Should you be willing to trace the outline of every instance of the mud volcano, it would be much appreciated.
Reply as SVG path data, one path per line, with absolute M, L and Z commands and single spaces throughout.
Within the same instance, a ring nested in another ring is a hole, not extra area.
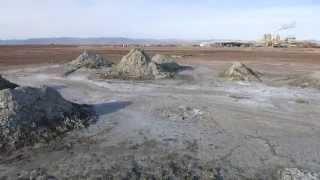
M 143 49 L 135 48 L 130 51 L 127 55 L 123 57 L 118 65 L 114 67 L 112 71 L 104 75 L 104 78 L 109 79 L 115 78 L 116 79 L 125 79 L 144 80 L 159 79 L 173 77 L 176 73 L 180 67 L 177 63 L 175 63 L 173 59 L 168 56 L 158 55 L 151 59 L 150 57 Z
M 64 75 L 68 75 L 82 68 L 91 69 L 98 69 L 104 67 L 111 67 L 111 63 L 104 59 L 102 56 L 84 51 L 78 58 L 74 60 L 67 64 L 66 71 L 64 74 Z
M 0 75 L 0 90 L 7 89 L 13 89 L 19 86 L 5 79 Z
M 263 75 L 262 74 L 256 71 L 255 71 L 244 64 L 243 64 L 239 62 L 236 62 L 232 64 L 232 66 L 222 73 L 221 76 L 229 80 L 234 81 L 263 81 L 259 78 Z
M 122 58 L 120 62 L 116 67 L 115 69 L 119 77 L 126 79 L 152 79 L 153 77 L 152 71 L 149 65 L 151 62 L 151 58 L 141 49 L 135 48 L 130 51 L 127 55 Z
M 56 90 L 48 87 L 37 88 L 25 87 L 19 87 L 14 89 L 7 89 L 0 91 L 0 150 L 1 151 L 15 150 L 24 146 L 32 145 L 38 142 L 47 142 L 60 135 L 73 129 L 87 127 L 92 114 L 91 108 L 85 105 L 78 105 L 65 100 Z

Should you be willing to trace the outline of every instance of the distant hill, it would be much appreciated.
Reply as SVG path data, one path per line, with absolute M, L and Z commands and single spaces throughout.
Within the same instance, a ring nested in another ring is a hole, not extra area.
M 100 45 L 107 44 L 167 44 L 184 43 L 188 41 L 170 39 L 165 39 L 161 40 L 155 39 L 136 39 L 116 37 L 117 38 L 104 38 L 106 37 L 98 38 L 78 38 L 66 37 L 62 37 L 60 38 L 36 38 L 32 39 L 16 40 L 0 40 L 0 45 L 44 45 L 53 44 L 74 45 L 81 45 L 96 44 Z

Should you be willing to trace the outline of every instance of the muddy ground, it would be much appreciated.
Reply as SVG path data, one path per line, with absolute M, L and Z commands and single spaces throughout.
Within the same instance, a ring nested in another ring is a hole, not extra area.
M 63 67 L 60 63 L 68 60 L 60 60 L 50 65 L 34 65 L 24 68 L 17 66 L 7 69 L 2 66 L 3 76 L 20 85 L 35 86 L 47 85 L 58 89 L 67 100 L 93 105 L 99 117 L 97 122 L 88 128 L 73 132 L 48 144 L 37 144 L 7 155 L 0 155 L 0 178 L 16 179 L 40 173 L 49 175 L 53 179 L 120 179 L 141 179 L 145 178 L 172 179 L 277 179 L 279 168 L 297 168 L 316 173 L 320 172 L 320 96 L 319 89 L 294 87 L 287 85 L 285 79 L 290 75 L 320 70 L 320 53 L 315 49 L 279 50 L 264 49 L 260 50 L 244 49 L 170 50 L 161 51 L 157 49 L 149 52 L 163 52 L 180 56 L 178 62 L 191 67 L 170 80 L 139 81 L 101 80 L 94 77 L 95 72 L 81 71 L 67 77 L 62 77 Z M 231 61 L 239 60 L 246 63 L 251 67 L 265 74 L 264 82 L 229 82 L 219 77 L 219 73 L 229 66 Z M 117 51 L 117 56 L 123 55 Z

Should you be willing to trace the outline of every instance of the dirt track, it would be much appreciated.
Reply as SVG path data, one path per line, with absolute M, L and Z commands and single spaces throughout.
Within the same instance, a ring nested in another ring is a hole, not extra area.
M 303 73 L 312 70 L 320 70 L 320 54 L 310 51 L 295 50 L 294 52 L 285 52 L 281 50 L 260 50 L 252 52 L 246 49 L 236 50 L 202 51 L 196 50 L 183 50 L 183 56 L 189 54 L 178 61 L 192 66 L 193 70 L 182 71 L 176 79 L 144 82 L 111 80 L 103 81 L 87 78 L 92 72 L 79 72 L 67 78 L 61 77 L 61 66 L 11 70 L 3 72 L 7 78 L 19 84 L 31 86 L 49 85 L 59 90 L 65 98 L 75 102 L 93 104 L 99 116 L 99 121 L 87 129 L 71 133 L 63 139 L 49 145 L 40 145 L 17 152 L 7 157 L 1 157 L 0 174 L 17 177 L 17 173 L 26 172 L 39 168 L 58 178 L 89 179 L 106 178 L 112 176 L 132 179 L 147 177 L 176 177 L 180 179 L 187 174 L 205 179 L 276 179 L 278 169 L 292 167 L 320 173 L 320 146 L 319 142 L 320 134 L 320 95 L 318 89 L 302 89 L 284 84 L 273 86 L 262 83 L 247 83 L 227 82 L 217 76 L 233 60 L 243 60 L 256 69 L 272 77 L 268 82 L 272 82 L 274 75 L 284 76 L 293 73 Z M 176 49 L 173 54 L 182 55 Z M 127 51 L 117 52 L 118 56 Z M 160 51 L 168 54 L 168 49 Z M 299 61 L 303 57 L 305 63 Z M 101 50 L 107 53 L 111 51 Z

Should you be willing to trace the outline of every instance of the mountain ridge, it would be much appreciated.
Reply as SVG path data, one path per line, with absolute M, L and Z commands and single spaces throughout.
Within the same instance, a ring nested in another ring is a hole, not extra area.
M 184 40 L 172 39 L 139 39 L 120 37 L 94 37 L 90 38 L 64 37 L 56 37 L 54 38 L 41 38 L 19 39 L 15 39 L 1 40 L 0 38 L 0 45 L 45 45 L 54 44 L 73 45 L 78 44 L 82 45 L 91 44 L 145 44 L 173 44 L 178 43 L 195 42 L 193 41 Z

